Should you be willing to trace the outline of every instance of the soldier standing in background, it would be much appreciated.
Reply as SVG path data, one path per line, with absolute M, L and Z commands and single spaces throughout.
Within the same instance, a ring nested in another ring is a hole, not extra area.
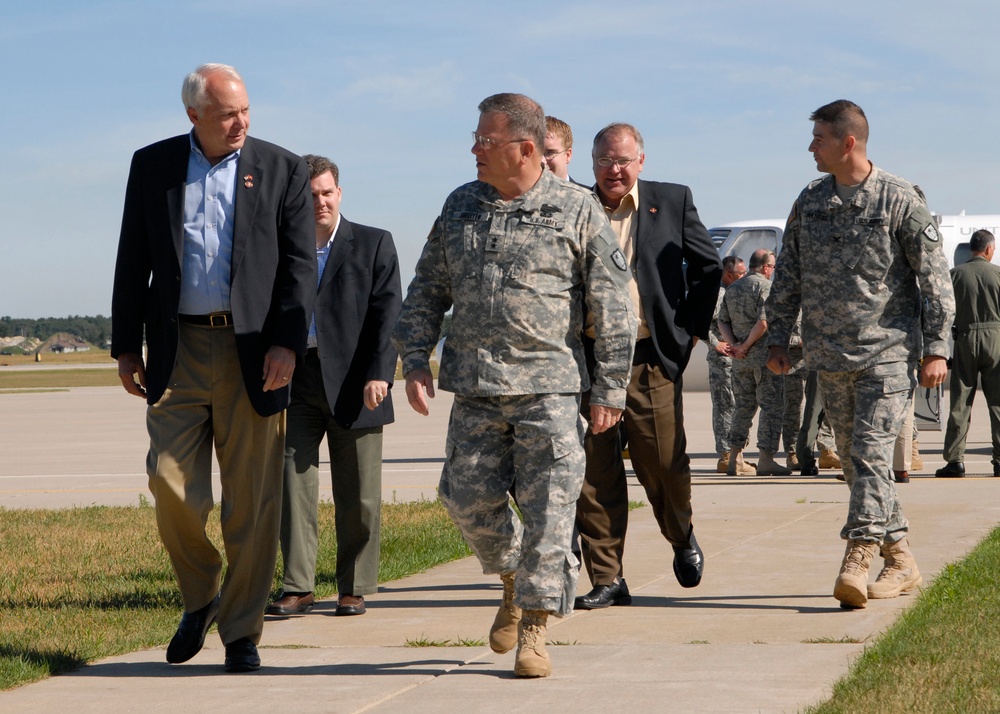
M 747 444 L 754 414 L 760 409 L 760 418 L 757 431 L 757 445 L 759 452 L 759 461 L 755 471 L 757 475 L 790 475 L 791 471 L 780 466 L 774 459 L 780 437 L 784 409 L 783 376 L 772 374 L 766 367 L 767 354 L 765 336 L 768 326 L 765 310 L 765 302 L 771 288 L 770 278 L 774 271 L 775 257 L 772 251 L 760 248 L 751 255 L 748 276 L 727 291 L 719 313 L 718 326 L 724 338 L 732 345 L 733 363 L 733 388 L 736 405 L 729 437 L 731 452 L 727 473 L 734 476 L 740 471 L 743 460 L 743 450 Z
M 726 473 L 730 458 L 729 436 L 735 404 L 732 381 L 732 345 L 724 340 L 718 328 L 717 320 L 726 289 L 736 281 L 746 275 L 746 267 L 742 259 L 734 255 L 729 255 L 722 260 L 723 270 L 720 289 L 709 333 L 707 358 L 709 385 L 712 401 L 713 430 L 717 452 L 719 456 L 716 471 L 722 474 Z M 755 473 L 753 465 L 742 463 L 742 469 L 737 475 L 751 475 Z

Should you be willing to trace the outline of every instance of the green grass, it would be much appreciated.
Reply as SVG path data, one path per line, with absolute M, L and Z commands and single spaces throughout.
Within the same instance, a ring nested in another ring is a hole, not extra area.
M 138 507 L 98 507 L 58 510 L 0 510 L 0 689 L 6 689 L 79 667 L 89 661 L 166 644 L 174 632 L 182 606 L 172 570 L 158 537 L 154 511 L 146 502 Z M 438 501 L 383 504 L 380 582 L 397 579 L 470 554 L 465 543 Z M 316 596 L 326 598 L 336 592 L 334 572 L 336 555 L 332 504 L 319 505 L 321 543 L 317 571 Z M 221 550 L 217 507 L 209 522 L 209 535 Z M 276 577 L 274 594 L 281 588 Z
M 892 712 L 986 714 L 1000 711 L 1000 591 L 997 584 L 1000 567 L 1000 531 L 998 527 L 963 561 L 947 565 L 911 608 L 905 611 L 891 628 L 868 647 L 852 666 L 848 676 L 836 684 L 830 701 L 806 710 L 809 714 L 852 714 L 865 711 Z
M 29 390 L 34 391 L 63 389 L 79 387 L 91 387 L 122 386 L 116 369 L 98 368 L 68 368 L 51 370 L 25 370 L 0 372 L 0 392 Z

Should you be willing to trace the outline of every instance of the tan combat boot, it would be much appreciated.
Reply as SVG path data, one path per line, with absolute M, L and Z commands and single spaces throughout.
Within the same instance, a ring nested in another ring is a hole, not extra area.
M 727 475 L 756 475 L 755 465 L 748 462 L 744 461 L 742 448 L 741 450 L 731 450 L 727 469 L 726 471 Z
M 923 582 L 906 537 L 898 542 L 890 544 L 883 543 L 881 547 L 881 554 L 884 559 L 884 565 L 877 578 L 876 582 L 868 586 L 868 598 L 875 599 L 893 598 L 905 592 L 916 588 Z
M 529 678 L 546 677 L 551 674 L 551 662 L 545 646 L 548 612 L 541 610 L 525 610 L 518 626 L 517 649 L 514 669 L 516 676 Z
M 834 449 L 822 449 L 819 459 L 819 467 L 825 469 L 841 469 L 842 465 L 840 457 Z
M 727 472 L 730 459 L 730 451 L 725 451 L 720 454 L 717 464 L 716 469 L 716 473 L 722 474 L 726 474 Z
M 501 579 L 503 583 L 503 599 L 489 634 L 490 649 L 499 654 L 503 654 L 511 650 L 518 643 L 518 624 L 522 617 L 522 609 L 514 604 L 514 594 L 515 572 L 501 573 Z
M 798 470 L 800 467 L 800 463 L 794 450 L 788 450 L 786 457 L 786 466 L 791 470 Z
M 910 470 L 915 472 L 922 471 L 924 467 L 924 463 L 919 450 L 919 442 L 915 437 L 912 441 L 911 456 L 911 465 Z
M 841 608 L 854 609 L 865 608 L 868 598 L 868 572 L 877 548 L 877 543 L 857 540 L 849 540 L 847 545 L 840 572 L 835 583 L 834 596 L 841 604 Z
M 792 474 L 791 470 L 782 466 L 774 460 L 772 453 L 761 450 L 758 463 L 756 469 L 756 475 L 761 476 L 787 476 Z

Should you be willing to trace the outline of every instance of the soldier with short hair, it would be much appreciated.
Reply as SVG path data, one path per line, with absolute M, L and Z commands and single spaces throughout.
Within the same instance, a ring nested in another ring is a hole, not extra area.
M 732 346 L 722 336 L 717 323 L 719 313 L 725 293 L 725 289 L 744 276 L 747 271 L 744 261 L 736 255 L 728 255 L 722 261 L 723 270 L 720 289 L 717 300 L 708 339 L 707 362 L 710 393 L 712 400 L 713 431 L 718 455 L 717 473 L 726 473 L 730 458 L 729 436 L 735 404 L 732 382 Z M 744 471 L 738 475 L 754 474 L 753 467 L 744 464 Z
M 772 374 L 766 367 L 765 337 L 768 327 L 764 304 L 771 288 L 770 278 L 774 271 L 775 257 L 772 251 L 760 248 L 750 257 L 749 274 L 726 291 L 719 314 L 718 327 L 724 339 L 732 345 L 733 365 L 733 389 L 735 405 L 729 437 L 730 455 L 727 474 L 734 475 L 746 470 L 743 459 L 743 450 L 747 444 L 754 414 L 760 409 L 760 417 L 757 432 L 758 463 L 755 470 L 756 475 L 790 475 L 792 471 L 783 467 L 774 460 L 780 438 L 784 408 L 783 376 Z
M 919 374 L 923 387 L 940 386 L 947 372 L 948 338 L 956 305 L 936 223 L 913 185 L 874 166 L 867 158 L 868 122 L 860 106 L 840 99 L 814 111 L 811 152 L 823 177 L 808 184 L 792 207 L 766 308 L 770 322 L 768 366 L 776 373 L 785 374 L 790 366 L 787 348 L 792 327 L 801 307 L 805 366 L 817 370 L 851 494 L 846 522 L 840 534 L 847 546 L 833 594 L 844 608 L 865 608 L 868 598 L 890 598 L 917 587 L 923 581 L 907 540 L 908 524 L 900 506 L 892 471 L 893 447 Z M 868 585 L 868 570 L 878 550 L 886 561 L 875 583 Z
M 486 572 L 500 574 L 505 594 L 489 635 L 491 649 L 502 654 L 517 645 L 514 674 L 524 677 L 548 676 L 552 669 L 545 646 L 547 616 L 571 613 L 579 568 L 570 548 L 575 510 L 584 474 L 584 421 L 579 412 L 582 391 L 590 389 L 590 429 L 597 434 L 618 424 L 624 405 L 637 322 L 627 294 L 628 267 L 605 215 L 590 191 L 559 179 L 543 169 L 540 155 L 546 130 L 542 107 L 524 95 L 500 94 L 484 99 L 472 149 L 476 157 L 479 180 L 457 188 L 447 199 L 418 262 L 392 338 L 402 358 L 408 401 L 418 413 L 428 414 L 428 398 L 435 396 L 428 358 L 437 343 L 444 314 L 454 310 L 440 365 L 439 387 L 455 392 L 439 495 Z M 585 311 L 597 325 L 592 383 L 588 374 L 583 345 Z M 508 492 L 514 486 L 524 524 L 509 507 Z
M 951 274 L 956 300 L 956 313 L 954 329 L 955 343 L 950 385 L 950 409 L 945 436 L 943 456 L 947 463 L 934 474 L 938 477 L 961 477 L 965 475 L 964 458 L 966 442 L 978 380 L 982 378 L 983 393 L 989 407 L 991 425 L 993 476 L 1000 476 L 1000 268 L 991 262 L 996 250 L 995 238 L 991 232 L 984 229 L 974 232 L 970 240 L 971 258 L 965 263 L 952 269 Z

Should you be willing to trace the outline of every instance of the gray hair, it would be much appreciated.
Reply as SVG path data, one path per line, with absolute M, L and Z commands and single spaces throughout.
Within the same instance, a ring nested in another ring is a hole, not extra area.
M 217 72 L 223 73 L 228 77 L 243 84 L 243 80 L 235 68 L 229 65 L 217 63 L 207 63 L 200 66 L 186 77 L 182 86 L 182 98 L 185 108 L 200 110 L 206 102 L 207 75 Z
M 541 152 L 547 130 L 546 126 L 545 113 L 539 104 L 525 95 L 509 93 L 499 93 L 486 98 L 479 104 L 478 108 L 481 113 L 497 113 L 505 115 L 508 120 L 508 129 L 512 138 L 519 138 L 530 139 L 534 144 L 537 150 Z
M 644 144 L 642 136 L 636 127 L 630 124 L 622 122 L 615 122 L 608 125 L 601 129 L 594 138 L 593 143 L 594 149 L 607 136 L 613 136 L 617 137 L 624 136 L 630 136 L 635 140 L 639 154 L 644 153 Z

